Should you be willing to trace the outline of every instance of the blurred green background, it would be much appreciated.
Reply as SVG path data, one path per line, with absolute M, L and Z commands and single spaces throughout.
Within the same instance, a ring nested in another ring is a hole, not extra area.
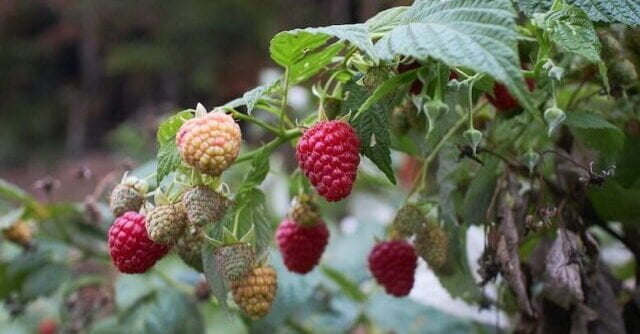
M 112 183 L 124 170 L 133 168 L 135 174 L 148 175 L 154 167 L 155 133 L 159 121 L 176 110 L 194 107 L 198 101 L 210 108 L 236 98 L 278 71 L 269 58 L 269 40 L 278 31 L 301 27 L 360 22 L 387 7 L 410 4 L 409 0 L 158 0 L 2 0 L 0 8 L 0 177 L 28 191 L 26 195 L 1 183 L 2 190 L 39 199 L 52 214 L 37 225 L 36 248 L 24 253 L 19 246 L 0 241 L 0 333 L 34 333 L 45 318 L 58 322 L 58 330 L 75 333 L 299 333 L 453 333 L 482 332 L 498 322 L 494 312 L 482 312 L 450 297 L 422 263 L 412 298 L 392 299 L 372 282 L 364 260 L 376 237 L 381 235 L 399 202 L 396 189 L 391 190 L 370 164 L 363 163 L 360 186 L 373 191 L 356 195 L 347 203 L 322 209 L 332 230 L 332 238 L 322 266 L 304 278 L 285 271 L 277 251 L 270 257 L 279 274 L 279 292 L 270 316 L 253 324 L 235 313 L 227 314 L 202 289 L 202 276 L 183 265 L 175 255 L 164 259 L 152 273 L 136 276 L 116 275 L 107 256 L 103 237 L 113 218 L 102 202 L 105 198 L 101 182 Z M 292 154 L 280 152 L 272 157 L 277 162 L 263 188 L 269 195 L 272 227 L 287 212 Z M 316 109 L 306 87 L 293 87 L 289 103 L 300 114 Z M 257 145 L 264 141 L 261 131 L 244 126 L 243 137 L 247 145 Z M 227 174 L 230 183 L 241 179 L 248 166 L 242 166 Z M 0 202 L 0 213 L 12 212 L 6 202 Z M 482 236 L 477 232 L 475 243 L 481 248 Z M 54 188 L 47 193 L 41 188 Z
M 72 167 L 66 161 L 96 166 L 99 175 L 103 166 L 113 166 L 112 156 L 104 156 L 107 151 L 141 162 L 153 157 L 155 124 L 159 118 L 180 108 L 194 107 L 197 101 L 211 108 L 239 96 L 245 91 L 257 85 L 261 71 L 273 66 L 268 54 L 269 40 L 278 31 L 300 27 L 359 22 L 385 8 L 411 1 L 371 0 L 215 0 L 148 0 L 134 1 L 112 0 L 6 0 L 0 2 L 0 134 L 0 176 L 27 187 L 41 175 L 59 173 Z

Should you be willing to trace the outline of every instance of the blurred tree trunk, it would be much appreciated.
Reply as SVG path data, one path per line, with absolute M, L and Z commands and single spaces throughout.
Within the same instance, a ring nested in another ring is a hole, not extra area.
M 98 94 L 99 87 L 98 87 L 100 72 L 99 64 L 98 13 L 97 5 L 92 1 L 82 1 L 80 5 L 80 38 L 78 51 L 80 63 L 79 70 L 80 81 L 79 90 L 79 94 L 75 94 L 69 110 L 69 115 L 67 125 L 67 152 L 71 155 L 77 155 L 83 152 L 86 147 L 86 143 L 88 122 L 91 115 L 95 115 L 100 106 L 100 100 Z

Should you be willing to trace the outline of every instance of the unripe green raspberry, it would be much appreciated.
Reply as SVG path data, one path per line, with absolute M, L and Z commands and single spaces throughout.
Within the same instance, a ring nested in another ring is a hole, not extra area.
M 174 247 L 178 254 L 185 263 L 199 272 L 203 272 L 202 247 L 205 241 L 204 234 L 201 228 L 194 226 L 188 226 L 183 233 L 178 239 Z
M 290 210 L 290 216 L 292 220 L 301 225 L 305 226 L 309 226 L 314 225 L 322 219 L 318 213 L 318 209 L 316 205 L 313 201 L 311 196 L 307 194 L 301 194 L 293 199 Z
M 392 224 L 393 228 L 404 237 L 408 237 L 421 231 L 425 223 L 425 218 L 423 214 L 417 206 L 411 204 L 407 204 L 401 208 L 397 213 Z
M 189 120 L 182 125 L 176 137 L 176 143 L 181 154 L 182 159 L 188 164 L 203 173 L 214 177 L 218 176 L 232 164 L 239 154 L 241 141 L 241 133 L 240 128 L 232 117 L 222 112 L 212 112 L 203 116 Z
M 421 232 L 416 235 L 416 239 L 414 240 L 414 244 L 417 254 L 424 259 L 432 270 L 437 271 L 441 270 L 447 262 L 449 245 L 448 234 L 445 229 L 437 225 L 432 225 L 428 224 Z
M 184 208 L 181 204 L 176 205 L 173 204 L 169 205 L 161 205 L 151 210 L 147 216 L 146 227 L 150 239 L 159 244 L 164 244 L 166 245 L 175 243 L 182 233 L 186 225 L 186 214 Z
M 227 281 L 234 282 L 241 280 L 250 272 L 254 265 L 255 261 L 255 256 L 252 246 L 248 243 L 237 243 L 223 246 L 215 250 L 215 254 L 216 260 L 221 272 Z
M 183 194 L 182 201 L 185 208 L 189 223 L 202 226 L 208 223 L 214 223 L 220 221 L 231 204 L 231 201 L 219 193 L 205 186 L 199 186 L 190 189 Z
M 123 184 L 131 185 L 131 186 L 142 194 L 146 194 L 148 190 L 148 183 L 143 179 L 133 176 L 128 176 L 123 182 Z
M 116 218 L 121 216 L 128 211 L 138 211 L 144 203 L 144 195 L 132 185 L 127 183 L 123 183 L 117 185 L 113 190 L 110 197 L 110 207 L 113 213 Z
M 415 105 L 411 99 L 405 99 L 401 104 L 395 107 L 391 113 L 390 122 L 392 131 L 397 134 L 402 135 L 406 134 L 412 129 L 417 129 L 421 128 L 424 124 L 424 120 L 420 119 L 418 110 Z

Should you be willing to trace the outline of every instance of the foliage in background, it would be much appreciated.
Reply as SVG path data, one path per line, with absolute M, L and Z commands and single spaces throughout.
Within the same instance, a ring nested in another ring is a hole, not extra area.
M 257 147 L 246 147 L 227 174 L 203 182 L 224 183 L 234 196 L 233 218 L 220 221 L 208 234 L 217 241 L 225 238 L 224 227 L 237 236 L 253 230 L 252 241 L 262 251 L 267 251 L 280 276 L 278 293 L 270 315 L 254 323 L 233 311 L 224 331 L 279 332 L 374 332 L 383 331 L 412 332 L 483 331 L 482 327 L 406 299 L 390 299 L 372 281 L 364 263 L 376 239 L 395 237 L 394 226 L 386 228 L 360 218 L 357 231 L 348 234 L 333 226 L 334 237 L 320 267 L 304 278 L 287 273 L 277 252 L 268 249 L 275 223 L 264 180 L 279 174 L 293 194 L 311 189 L 299 169 L 274 167 L 277 147 L 293 145 L 305 129 L 326 118 L 347 120 L 359 135 L 364 163 L 354 192 L 374 194 L 399 206 L 410 203 L 419 207 L 429 224 L 444 229 L 449 254 L 443 268 L 431 268 L 449 294 L 468 303 L 501 311 L 511 318 L 510 329 L 526 333 L 549 332 L 601 333 L 638 331 L 640 257 L 638 145 L 640 136 L 638 71 L 640 62 L 640 8 L 630 1 L 516 1 L 449 0 L 443 1 L 416 0 L 411 6 L 387 9 L 364 23 L 290 30 L 274 35 L 269 49 L 272 59 L 284 69 L 277 81 L 254 89 L 216 109 L 267 132 L 273 139 Z M 213 320 L 224 316 L 227 293 L 216 272 L 210 250 L 203 248 L 206 276 L 210 286 L 171 257 L 144 276 L 116 276 L 104 264 L 95 272 L 90 264 L 106 257 L 103 240 L 111 218 L 96 201 L 103 191 L 97 191 L 81 205 L 41 203 L 6 182 L 0 189 L 7 212 L 1 223 L 8 228 L 18 220 L 39 226 L 37 237 L 23 244 L 25 250 L 4 246 L 0 285 L 5 299 L 5 317 L 18 327 L 34 314 L 36 296 L 51 296 L 49 303 L 65 303 L 67 312 L 47 312 L 69 326 L 77 324 L 69 298 L 84 288 L 104 289 L 113 312 L 80 324 L 96 332 L 126 328 L 134 332 L 221 330 Z M 187 109 L 159 124 L 157 164 L 133 172 L 145 178 L 154 173 L 160 185 L 190 173 L 182 162 L 174 139 L 181 124 L 194 113 Z M 294 116 L 287 99 L 291 85 L 310 81 L 318 102 L 318 111 Z M 486 238 L 477 276 L 472 273 L 466 243 L 467 231 L 473 225 L 483 228 Z M 403 175 L 391 157 L 405 153 L 419 165 L 406 190 L 395 186 Z M 633 258 L 617 269 L 602 256 L 603 248 L 612 241 L 625 247 Z M 349 211 L 344 206 L 323 202 L 321 212 L 336 224 Z M 505 110 L 493 101 L 509 96 L 518 107 Z M 488 296 L 485 287 L 499 276 L 497 297 Z M 87 273 L 78 281 L 64 280 L 76 272 Z M 115 57 L 112 68 L 118 69 L 121 58 Z M 41 280 L 44 274 L 61 280 Z M 152 64 L 165 64 L 160 56 Z

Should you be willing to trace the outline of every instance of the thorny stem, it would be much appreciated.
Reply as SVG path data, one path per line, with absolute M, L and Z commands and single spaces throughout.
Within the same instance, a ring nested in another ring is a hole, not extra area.
M 284 134 L 285 128 L 285 124 L 284 122 L 286 113 L 287 105 L 288 94 L 289 78 L 289 67 L 286 67 L 285 70 L 284 76 L 284 80 L 282 86 L 282 98 L 280 114 L 280 132 Z
M 565 108 L 566 110 L 570 110 L 575 100 L 587 82 L 588 78 L 589 77 L 586 77 L 581 80 L 579 84 L 576 88 L 572 93 L 569 99 Z
M 264 103 L 257 103 L 256 108 L 265 110 L 277 116 L 280 116 L 280 111 L 274 107 L 268 104 Z M 295 126 L 293 122 L 285 115 L 284 117 L 284 121 L 285 125 L 289 127 L 293 127 Z
M 301 135 L 302 133 L 300 129 L 295 128 L 293 129 L 285 130 L 281 135 L 260 148 L 243 154 L 236 159 L 234 163 L 236 164 L 250 160 L 262 150 L 271 150 L 288 141 L 297 137 Z
M 582 169 L 588 173 L 589 169 L 581 165 L 575 161 L 568 157 L 554 150 L 547 150 L 540 152 L 541 157 L 542 156 L 550 153 L 568 162 L 569 162 L 579 168 Z
M 464 115 L 452 126 L 438 142 L 430 153 L 426 157 L 423 162 L 423 164 L 419 174 L 418 174 L 414 180 L 414 184 L 416 184 L 415 181 L 419 179 L 421 181 L 413 189 L 406 198 L 410 197 L 414 194 L 419 192 L 423 190 L 426 185 L 426 176 L 428 168 L 431 163 L 435 158 L 444 145 L 464 124 L 467 119 Z M 486 105 L 485 101 L 472 110 L 471 115 L 478 110 L 482 109 Z
M 280 134 L 280 130 L 254 117 L 241 113 L 234 109 L 228 108 L 227 110 L 231 111 L 233 115 L 234 116 L 239 119 L 248 121 L 253 123 L 277 135 L 278 135 Z

